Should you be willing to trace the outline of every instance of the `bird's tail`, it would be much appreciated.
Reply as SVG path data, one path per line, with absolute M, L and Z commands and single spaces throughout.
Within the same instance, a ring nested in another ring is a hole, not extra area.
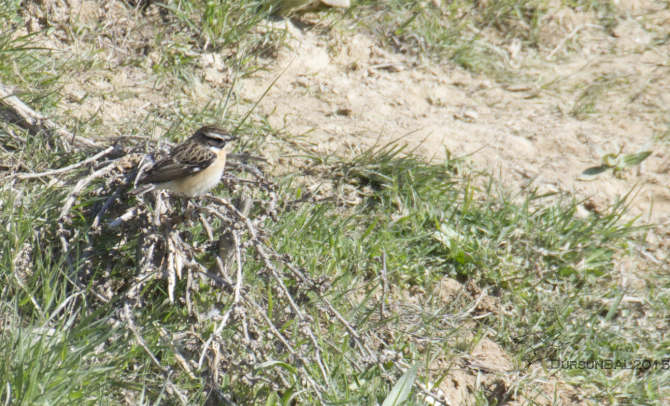
M 156 187 L 152 184 L 145 184 L 140 186 L 139 186 L 128 193 L 131 195 L 140 195 L 152 190 Z

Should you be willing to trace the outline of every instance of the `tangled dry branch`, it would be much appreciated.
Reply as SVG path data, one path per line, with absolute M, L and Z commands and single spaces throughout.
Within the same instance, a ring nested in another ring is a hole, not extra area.
M 321 403 L 331 384 L 331 369 L 324 360 L 324 343 L 336 349 L 343 336 L 353 351 L 347 358 L 355 370 L 360 371 L 392 361 L 401 371 L 405 369 L 398 358 L 388 359 L 375 344 L 375 330 L 363 334 L 329 298 L 331 280 L 325 277 L 313 278 L 288 255 L 276 251 L 264 226 L 268 221 L 278 221 L 279 204 L 275 187 L 258 168 L 245 164 L 232 165 L 252 176 L 242 187 L 233 178 L 227 182 L 235 197 L 232 201 L 220 197 L 206 196 L 190 201 L 181 201 L 161 192 L 129 205 L 124 197 L 136 175 L 136 167 L 142 159 L 141 154 L 130 154 L 94 167 L 90 174 L 81 178 L 66 197 L 59 219 L 59 236 L 64 253 L 71 247 L 72 202 L 88 187 L 89 193 L 106 197 L 98 209 L 92 211 L 86 254 L 93 252 L 97 238 L 114 233 L 123 245 L 137 239 L 134 282 L 123 292 L 115 292 L 102 281 L 91 284 L 101 288 L 96 297 L 123 302 L 119 317 L 137 338 L 137 344 L 144 348 L 180 400 L 189 394 L 170 380 L 171 367 L 155 357 L 143 340 L 141 331 L 132 324 L 132 309 L 143 307 L 148 299 L 141 294 L 149 283 L 163 283 L 170 302 L 177 306 L 183 306 L 190 322 L 189 337 L 175 338 L 177 333 L 161 326 L 161 336 L 167 346 L 174 349 L 175 366 L 189 376 L 202 376 L 212 396 L 227 404 L 239 402 L 235 395 L 220 391 L 223 375 L 252 387 L 273 392 L 287 390 L 297 385 L 307 388 Z M 210 310 L 192 299 L 204 286 L 212 290 Z M 340 336 L 323 337 L 332 323 L 340 324 Z M 206 240 L 202 245 L 194 243 L 197 224 Z M 91 276 L 97 260 L 89 255 L 86 260 Z M 417 389 L 437 399 L 438 395 L 418 384 Z M 91 187 L 91 182 L 104 176 L 104 185 Z M 264 280 L 264 289 L 248 280 Z
M 125 326 L 148 357 L 171 394 L 182 404 L 188 404 L 193 389 L 180 388 L 175 377 L 177 372 L 201 382 L 218 402 L 227 404 L 246 403 L 250 396 L 262 396 L 279 391 L 304 390 L 321 403 L 332 386 L 333 366 L 325 355 L 335 352 L 348 362 L 347 368 L 360 372 L 376 366 L 386 370 L 390 361 L 400 372 L 407 368 L 399 354 L 390 357 L 380 349 L 378 331 L 371 329 L 363 333 L 357 329 L 352 310 L 332 303 L 331 280 L 326 277 L 312 277 L 290 255 L 278 253 L 265 226 L 279 220 L 277 188 L 253 162 L 262 162 L 263 158 L 242 154 L 229 166 L 247 177 L 223 179 L 234 199 L 209 196 L 187 201 L 177 199 L 161 192 L 138 199 L 127 195 L 148 152 L 136 140 L 129 138 L 120 144 L 100 150 L 78 163 L 40 173 L 12 176 L 23 181 L 46 177 L 72 184 L 62 198 L 56 217 L 54 235 L 60 243 L 61 254 L 69 268 L 68 279 L 79 297 L 88 296 L 86 301 L 115 306 L 118 322 Z M 147 294 L 151 285 L 165 291 L 170 305 L 181 309 L 183 316 L 178 323 L 158 326 L 161 346 L 171 349 L 170 356 L 157 353 L 145 338 L 146 328 L 135 322 L 136 313 L 155 298 Z M 249 389 L 243 396 L 224 383 L 224 377 Z M 418 390 L 436 399 L 440 397 L 417 383 Z M 134 246 L 134 256 L 120 255 Z M 283 206 L 294 208 L 296 203 Z

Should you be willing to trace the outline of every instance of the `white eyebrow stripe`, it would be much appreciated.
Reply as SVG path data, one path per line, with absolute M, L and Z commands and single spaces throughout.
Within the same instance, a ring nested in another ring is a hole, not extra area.
M 208 137 L 215 138 L 222 140 L 224 140 L 224 136 L 221 134 L 214 132 L 207 132 L 206 134 Z

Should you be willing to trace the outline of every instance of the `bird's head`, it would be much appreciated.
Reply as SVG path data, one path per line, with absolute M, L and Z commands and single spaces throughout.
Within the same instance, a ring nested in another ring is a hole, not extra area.
M 229 143 L 238 139 L 238 137 L 233 136 L 225 128 L 215 125 L 205 125 L 198 130 L 192 135 L 191 139 L 203 145 L 212 149 L 219 150 L 225 148 Z

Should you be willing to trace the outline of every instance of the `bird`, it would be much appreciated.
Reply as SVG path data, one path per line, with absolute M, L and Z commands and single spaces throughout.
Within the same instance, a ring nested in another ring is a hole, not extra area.
M 178 196 L 190 198 L 203 195 L 216 186 L 219 182 L 224 170 L 228 150 L 232 142 L 238 139 L 222 127 L 215 125 L 205 125 L 196 131 L 190 138 L 173 148 L 167 156 L 159 160 L 138 179 L 136 188 L 129 192 L 132 195 L 140 195 L 152 190 L 166 190 Z

